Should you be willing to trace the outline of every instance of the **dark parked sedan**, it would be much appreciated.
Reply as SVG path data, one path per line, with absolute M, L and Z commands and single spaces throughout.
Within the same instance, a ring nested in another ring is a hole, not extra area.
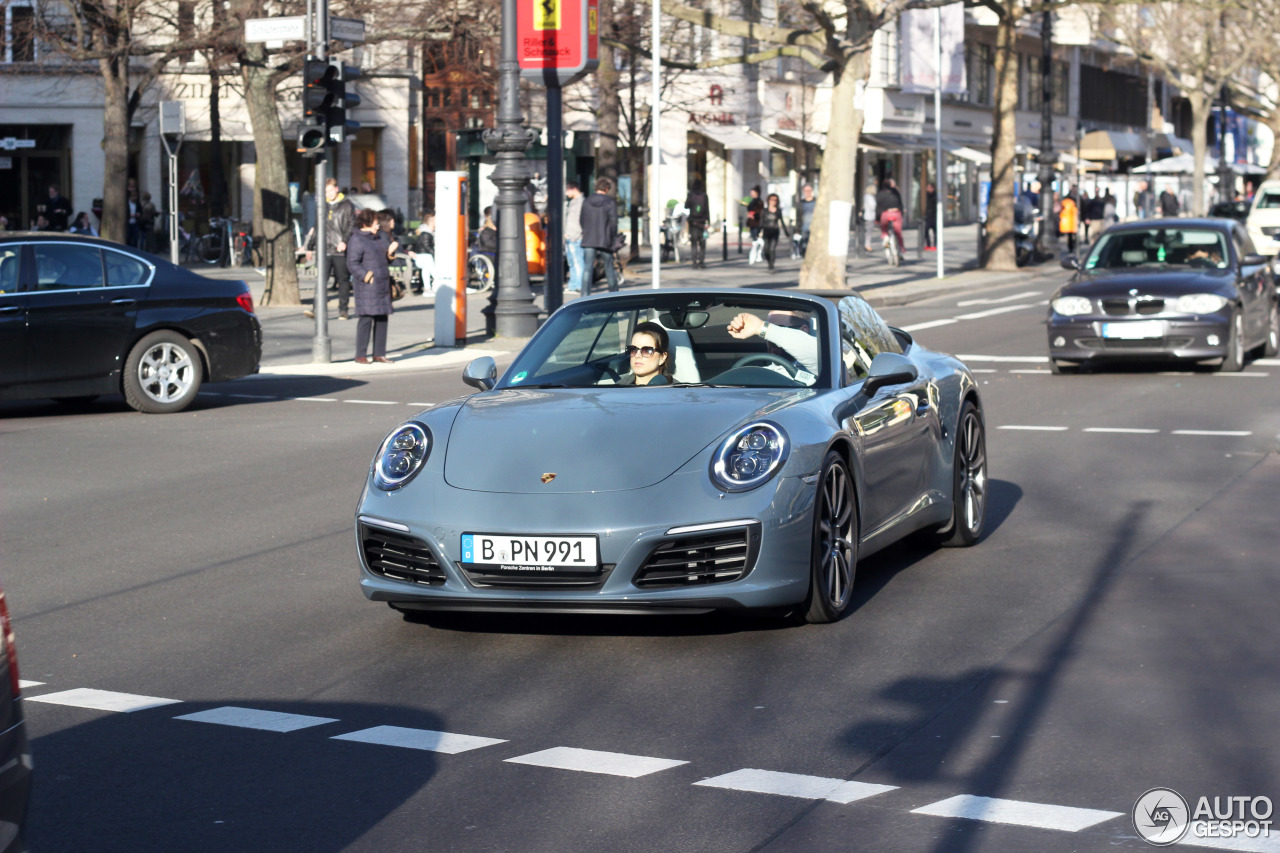
M 3 592 L 0 588 L 0 666 L 4 671 L 0 673 L 0 852 L 15 853 L 26 849 L 24 838 L 31 783 L 32 763 L 20 694 L 18 663 L 11 623 Z
M 1083 260 L 1068 255 L 1062 265 L 1077 272 L 1052 298 L 1047 322 L 1050 363 L 1054 373 L 1069 371 L 1085 363 L 1174 359 L 1217 365 L 1221 371 L 1240 371 L 1248 351 L 1259 347 L 1268 358 L 1276 354 L 1280 340 L 1280 311 L 1269 257 L 1258 254 L 1242 224 L 1226 219 L 1169 219 L 1134 222 L 1107 229 Z
M 0 399 L 51 398 L 62 400 L 89 400 L 103 394 L 122 393 L 130 406 L 145 413 L 179 412 L 193 401 L 202 382 L 231 380 L 257 371 L 261 355 L 261 327 L 253 312 L 253 299 L 245 282 L 209 280 L 156 257 L 103 240 L 60 234 L 26 234 L 0 237 Z

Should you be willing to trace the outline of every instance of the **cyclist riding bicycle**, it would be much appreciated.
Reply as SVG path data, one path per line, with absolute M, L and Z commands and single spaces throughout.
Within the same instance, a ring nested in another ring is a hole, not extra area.
M 903 238 L 903 209 L 901 196 L 892 178 L 886 178 L 882 183 L 876 197 L 876 212 L 881 231 L 882 239 L 887 239 L 888 232 L 891 226 L 895 234 L 899 253 L 903 253 L 905 249 Z

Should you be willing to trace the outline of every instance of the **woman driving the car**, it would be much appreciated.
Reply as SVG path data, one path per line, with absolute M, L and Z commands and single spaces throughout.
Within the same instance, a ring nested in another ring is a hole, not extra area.
M 657 323 L 646 321 L 637 325 L 631 339 L 631 345 L 624 349 L 630 360 L 631 373 L 622 377 L 618 385 L 671 385 L 674 372 L 674 358 L 670 351 L 668 335 L 665 329 Z

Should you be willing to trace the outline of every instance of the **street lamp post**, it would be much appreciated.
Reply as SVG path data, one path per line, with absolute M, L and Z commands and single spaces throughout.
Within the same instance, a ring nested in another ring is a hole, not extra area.
M 1052 119 L 1052 12 L 1044 11 L 1041 33 L 1041 70 L 1042 74 L 1041 133 L 1038 178 L 1040 185 L 1041 228 L 1039 238 L 1039 250 L 1042 255 L 1053 255 L 1056 249 L 1050 218 L 1053 214 L 1054 182 L 1056 155 L 1053 150 Z
M 496 154 L 497 163 L 491 179 L 499 191 L 496 198 L 499 238 L 496 303 L 487 326 L 489 331 L 504 337 L 522 338 L 531 336 L 536 331 L 538 309 L 533 303 L 534 296 L 519 268 L 525 261 L 523 239 L 523 187 L 527 179 L 523 154 L 537 138 L 536 132 L 524 126 L 519 104 L 519 66 L 517 56 L 516 0 L 501 0 L 502 33 L 499 72 L 497 126 L 483 131 L 485 145 Z
M 1218 136 L 1219 159 L 1218 166 L 1219 190 L 1219 203 L 1227 203 L 1234 201 L 1235 193 L 1235 175 L 1227 155 L 1226 139 L 1228 132 L 1229 88 L 1224 84 L 1220 91 L 1220 107 L 1219 111 Z

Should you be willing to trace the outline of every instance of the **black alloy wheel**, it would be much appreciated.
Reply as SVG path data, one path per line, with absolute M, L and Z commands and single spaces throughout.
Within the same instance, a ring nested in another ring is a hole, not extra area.
M 1235 310 L 1232 315 L 1231 325 L 1226 346 L 1227 352 L 1217 371 L 1226 373 L 1238 372 L 1242 369 L 1245 359 L 1245 347 L 1243 325 L 1243 310 Z
M 1273 301 L 1270 308 L 1265 340 L 1263 346 L 1263 356 L 1267 358 L 1273 358 L 1280 354 L 1280 303 Z
M 985 448 L 985 426 L 981 413 L 971 401 L 966 401 L 962 408 L 955 435 L 955 452 L 953 468 L 953 502 L 951 520 L 936 535 L 937 543 L 945 547 L 967 547 L 977 542 L 984 530 L 987 501 L 987 464 Z
M 858 517 L 852 478 L 844 460 L 838 452 L 832 451 L 827 454 L 820 472 L 814 510 L 814 528 L 811 555 L 811 574 L 809 591 L 804 607 L 804 621 L 817 624 L 835 622 L 843 616 L 849 605 L 856 571 L 857 555 Z

